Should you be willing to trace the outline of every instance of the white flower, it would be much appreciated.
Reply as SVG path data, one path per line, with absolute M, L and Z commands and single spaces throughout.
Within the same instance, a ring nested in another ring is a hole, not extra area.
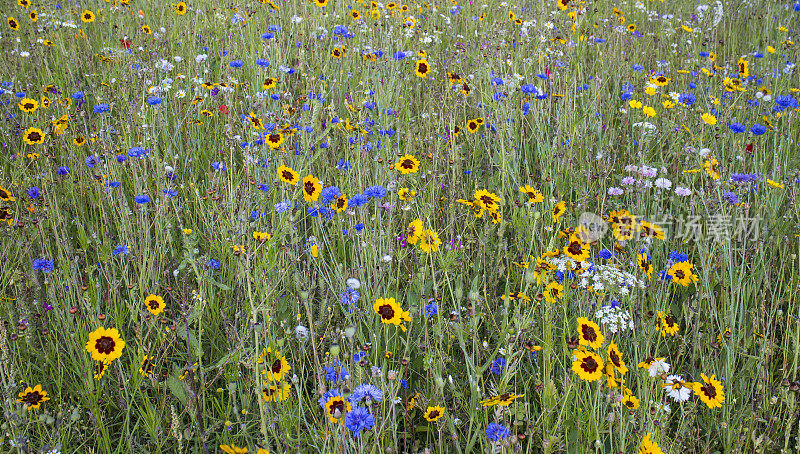
M 200 54 L 195 57 L 196 64 L 197 63 L 201 63 L 207 59 L 209 55 L 205 54 Z
M 291 18 L 291 22 L 294 24 L 298 24 L 302 22 L 304 18 L 294 15 Z
M 698 151 L 699 155 L 704 158 L 708 156 L 711 152 L 711 150 L 707 148 L 703 148 Z
M 655 180 L 655 186 L 659 188 L 666 189 L 667 189 L 671 188 L 672 184 L 672 182 L 668 179 L 662 177 Z
M 691 397 L 691 390 L 679 375 L 669 375 L 665 381 L 663 387 L 665 392 L 676 402 L 685 402 Z
M 611 195 L 622 195 L 624 192 L 624 190 L 620 188 L 616 187 L 612 187 L 608 189 L 608 194 Z
M 356 278 L 348 278 L 346 281 L 346 285 L 350 288 L 354 290 L 360 288 L 361 284 L 360 280 Z
M 683 196 L 689 196 L 692 194 L 692 190 L 687 188 L 684 188 L 680 186 L 676 186 L 676 187 L 674 191 L 676 195 Z
M 669 372 L 670 368 L 670 364 L 666 363 L 663 358 L 657 358 L 651 362 L 648 372 L 650 377 L 655 377 L 664 373 Z
M 638 171 L 638 167 L 636 165 L 628 164 L 630 165 L 626 165 L 624 169 L 627 172 L 636 172 Z
M 304 326 L 302 325 L 298 325 L 295 329 L 295 337 L 300 341 L 305 341 L 308 337 L 309 333 L 308 329 Z

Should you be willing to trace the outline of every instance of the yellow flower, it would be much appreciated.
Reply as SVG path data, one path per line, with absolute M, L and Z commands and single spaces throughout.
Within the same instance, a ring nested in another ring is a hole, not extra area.
M 427 253 L 438 251 L 439 247 L 443 242 L 440 240 L 436 231 L 430 229 L 426 229 L 424 234 L 420 237 L 419 241 L 419 245 L 422 250 Z
M 253 236 L 255 240 L 260 242 L 264 242 L 268 241 L 271 237 L 272 235 L 266 232 L 254 231 Z
M 413 199 L 416 195 L 414 190 L 413 189 L 405 188 L 401 188 L 398 192 L 398 196 L 401 200 L 405 201 L 409 201 Z
M 393 324 L 400 327 L 403 332 L 407 331 L 406 327 L 403 325 L 403 321 L 411 322 L 412 320 L 409 312 L 403 310 L 396 302 L 394 298 L 380 298 L 373 304 L 373 309 L 380 317 L 383 324 Z
M 638 454 L 664 454 L 660 448 L 655 442 L 651 440 L 652 433 L 648 433 L 643 439 L 639 447 Z
M 711 126 L 716 125 L 717 121 L 717 118 L 713 115 L 707 112 L 702 114 L 701 118 L 706 124 L 713 125 Z
M 85 10 L 81 15 L 81 20 L 85 23 L 90 23 L 94 21 L 95 20 L 95 16 L 93 12 L 89 10 Z
M 187 235 L 191 234 L 192 233 L 192 229 L 191 229 L 185 228 L 187 229 L 182 229 L 183 233 Z
M 589 351 L 574 350 L 575 359 L 572 365 L 572 370 L 583 380 L 592 382 L 602 378 L 604 363 L 601 357 L 596 353 Z
M 18 394 L 17 402 L 23 403 L 28 411 L 38 409 L 43 402 L 51 399 L 47 396 L 47 392 L 43 390 L 40 384 L 32 388 L 28 387 L 22 392 Z
M 96 361 L 106 362 L 110 362 L 120 357 L 125 346 L 125 342 L 121 338 L 118 330 L 113 328 L 109 329 L 99 327 L 90 334 L 85 348 L 87 352 L 91 353 L 92 358 Z
M 649 106 L 645 106 L 642 110 L 643 114 L 648 117 L 654 117 L 656 116 L 656 112 L 654 108 Z
M 667 274 L 672 277 L 673 282 L 675 282 L 687 288 L 691 283 L 695 283 L 698 281 L 698 277 L 693 271 L 693 264 L 686 262 L 679 262 L 672 265 L 668 271 Z
M 427 77 L 431 70 L 429 63 L 425 59 L 421 59 L 416 62 L 415 73 L 418 77 L 423 78 Z
M 262 397 L 268 402 L 281 402 L 286 400 L 289 398 L 290 386 L 287 382 L 274 382 L 267 385 L 262 389 Z
M 279 351 L 272 351 L 270 347 L 263 351 L 259 363 L 265 365 L 265 370 L 261 372 L 263 373 L 269 381 L 279 382 L 284 379 L 287 375 L 291 368 L 286 359 Z
M 431 406 L 426 409 L 424 415 L 425 419 L 430 422 L 434 422 L 444 416 L 445 408 L 440 406 Z
M 178 15 L 184 15 L 187 11 L 187 6 L 185 2 L 180 2 L 176 4 L 170 4 L 173 8 L 173 12 Z M 245 451 L 246 453 L 246 449 L 245 447 Z
M 220 449 L 227 454 L 245 454 L 249 451 L 247 447 L 238 447 L 234 444 L 233 443 L 230 445 L 220 445 Z
M 147 310 L 155 316 L 159 315 L 165 308 L 166 304 L 163 299 L 163 298 L 157 295 L 152 294 L 145 298 L 144 302 Z
M 611 341 L 608 347 L 608 364 L 612 365 L 614 369 L 620 372 L 620 374 L 624 375 L 629 371 L 625 363 L 622 359 L 621 353 L 618 348 L 615 342 Z
M 722 384 L 720 381 L 716 380 L 714 374 L 710 378 L 701 373 L 701 377 L 704 383 L 692 383 L 692 389 L 709 408 L 719 408 L 725 400 L 724 392 Z
M 600 330 L 599 326 L 594 322 L 589 320 L 585 317 L 581 317 L 577 319 L 578 325 L 577 331 L 578 331 L 580 345 L 589 346 L 597 350 L 603 343 L 604 337 Z
M 543 195 L 536 189 L 528 185 L 524 185 L 526 186 L 519 187 L 519 191 L 526 195 L 528 198 L 527 202 L 532 203 L 538 203 L 543 201 L 544 199 Z
M 291 168 L 283 165 L 281 165 L 277 170 L 277 175 L 280 180 L 292 185 L 296 185 L 299 180 L 299 174 Z
M 420 239 L 421 239 L 424 233 L 423 223 L 420 219 L 416 219 L 410 223 L 407 229 L 407 237 L 406 239 L 407 243 L 414 245 Z
M 769 179 L 766 179 L 767 184 L 772 187 L 782 189 L 784 188 L 784 185 L 782 184 Z
M 552 219 L 553 223 L 557 223 L 565 211 L 565 207 L 566 205 L 565 201 L 561 201 L 555 205 L 552 211 Z
M 398 159 L 400 160 L 394 164 L 395 170 L 399 171 L 403 174 L 416 173 L 419 169 L 420 165 L 420 161 L 416 159 L 413 155 L 407 154 Z
M 623 405 L 630 410 L 635 410 L 640 407 L 640 403 L 639 399 L 631 394 L 626 393 L 622 401 Z
M 552 281 L 551 283 L 547 285 L 544 292 L 544 296 L 547 302 L 554 303 L 558 300 L 563 298 L 563 286 L 556 281 Z

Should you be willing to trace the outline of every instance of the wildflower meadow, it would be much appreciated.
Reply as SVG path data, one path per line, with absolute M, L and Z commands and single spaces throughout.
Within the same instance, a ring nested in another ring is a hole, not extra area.
M 800 451 L 800 211 L 794 193 L 800 186 L 800 72 L 797 68 L 800 4 L 795 0 L 382 0 L 189 0 L 176 3 L 147 0 L 6 0 L 0 34 L 0 453 L 661 453 L 790 453 Z

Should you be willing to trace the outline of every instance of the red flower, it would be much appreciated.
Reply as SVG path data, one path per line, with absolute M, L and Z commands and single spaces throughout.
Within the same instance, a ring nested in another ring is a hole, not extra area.
M 120 39 L 120 45 L 126 49 L 130 49 L 132 42 L 130 39 Z
M 225 114 L 223 115 L 228 115 L 230 112 L 227 106 L 223 104 L 223 105 L 220 106 L 220 113 Z

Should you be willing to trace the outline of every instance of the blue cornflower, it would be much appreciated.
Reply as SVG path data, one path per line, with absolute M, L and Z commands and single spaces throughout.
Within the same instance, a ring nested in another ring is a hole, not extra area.
M 369 430 L 374 426 L 375 418 L 366 408 L 358 406 L 346 414 L 345 421 L 345 425 L 353 434 L 356 438 L 360 438 L 361 430 Z
M 388 192 L 386 188 L 382 186 L 378 185 L 374 185 L 369 187 L 365 189 L 364 194 L 371 198 L 381 198 L 385 196 Z
M 491 440 L 496 442 L 504 439 L 510 437 L 510 432 L 508 428 L 501 424 L 496 423 L 492 423 L 487 426 L 486 431 L 486 436 Z
M 678 101 L 683 104 L 690 105 L 691 105 L 696 101 L 696 97 L 694 94 L 690 93 L 684 93 L 680 95 L 679 96 Z
M 55 172 L 59 175 L 67 175 L 69 172 L 69 167 L 65 166 L 60 166 L 57 170 L 57 172 Z
M 126 155 L 122 154 L 116 156 L 116 160 L 118 163 L 122 163 L 126 161 L 128 158 Z
M 250 216 L 251 220 L 257 220 L 261 218 L 263 214 L 262 213 L 260 210 L 255 210 L 251 212 Z
M 639 64 L 634 64 L 633 66 L 632 64 L 632 69 L 635 71 L 639 72 L 644 70 L 644 66 Z
M 752 134 L 757 135 L 763 135 L 767 130 L 766 126 L 758 124 L 752 126 L 750 130 Z
M 355 289 L 347 288 L 340 296 L 340 301 L 342 305 L 351 305 L 357 309 L 357 303 L 360 297 L 360 293 Z
M 210 259 L 206 264 L 208 268 L 213 269 L 215 270 L 220 268 L 222 263 L 214 259 Z
M 264 68 L 270 65 L 270 62 L 267 60 L 263 58 L 259 58 L 256 60 L 256 64 L 261 67 Z
M 365 228 L 365 226 L 362 222 L 360 222 L 353 227 L 359 232 Z
M 48 273 L 54 270 L 54 262 L 50 260 L 44 259 L 34 259 L 32 262 L 32 270 L 40 270 L 45 273 Z
M 354 389 L 348 400 L 350 403 L 355 405 L 368 398 L 374 403 L 382 401 L 383 391 L 379 388 L 371 384 L 365 384 L 360 385 Z
M 604 302 L 603 307 L 613 307 L 611 308 L 619 307 L 619 302 L 615 300 L 612 300 L 607 303 L 605 303 Z
M 631 98 L 633 93 L 627 92 L 620 94 L 620 99 L 623 100 L 627 100 Z
M 710 53 L 706 51 L 702 51 L 697 54 L 701 57 L 706 58 L 704 57 L 709 57 Z
M 725 190 L 722 197 L 732 205 L 737 205 L 740 203 L 740 199 L 735 192 Z
M 436 315 L 438 312 L 438 306 L 435 300 L 432 301 L 428 303 L 424 308 L 426 315 L 427 318 L 429 319 Z
M 225 164 L 220 162 L 214 161 L 211 165 L 213 169 L 219 171 L 223 171 L 227 170 L 227 168 Z
M 352 208 L 356 208 L 364 205 L 369 201 L 369 197 L 367 195 L 363 194 L 358 194 L 354 196 L 348 201 L 348 206 Z
M 168 198 L 172 198 L 177 196 L 178 193 L 176 189 L 172 188 L 165 188 L 161 190 Z
M 111 110 L 110 105 L 106 103 L 102 103 L 94 106 L 93 109 L 96 114 L 100 114 L 108 112 Z
M 337 187 L 333 186 L 329 186 L 322 189 L 320 194 L 321 198 L 321 203 L 324 205 L 329 203 L 337 198 L 342 194 L 341 190 Z
M 267 40 L 274 38 L 275 34 L 270 32 L 266 33 L 265 32 L 262 36 L 262 39 Z
M 615 254 L 611 251 L 607 249 L 602 249 L 597 255 L 597 257 L 601 259 L 611 259 Z
M 349 376 L 349 372 L 345 368 L 341 366 L 340 362 L 337 359 L 334 364 L 335 365 L 325 367 L 325 379 L 334 383 L 338 383 L 339 381 L 344 380 Z
M 122 184 L 118 181 L 106 180 L 104 184 L 105 186 L 108 190 L 119 187 Z
M 154 106 L 160 104 L 162 101 L 162 99 L 157 97 L 148 97 L 146 100 L 146 101 L 149 105 Z
M 406 52 L 397 52 L 393 54 L 393 58 L 398 61 L 405 59 L 407 55 Z
M 758 175 L 754 173 L 750 174 L 746 173 L 733 173 L 731 176 L 731 180 L 736 183 L 741 183 L 754 182 L 758 180 Z
M 256 188 L 264 192 L 265 192 L 269 191 L 270 187 L 266 184 L 260 184 L 256 185 Z
M 502 86 L 504 83 L 502 79 L 498 77 L 495 77 L 491 79 L 491 85 L 496 86 Z
M 688 256 L 687 254 L 676 251 L 671 251 L 669 255 L 669 259 L 674 262 L 677 263 L 684 262 L 688 261 Z
M 498 358 L 492 362 L 491 367 L 491 372 L 496 375 L 501 375 L 503 372 L 504 368 L 506 364 L 506 360 L 504 357 L 500 357 Z
M 787 107 L 797 107 L 798 105 L 797 101 L 790 95 L 780 96 L 775 98 L 775 101 L 778 106 L 786 108 Z
M 37 199 L 41 196 L 41 192 L 39 188 L 34 186 L 35 187 L 30 187 L 27 191 L 28 196 L 33 199 Z
M 137 195 L 134 199 L 136 203 L 143 204 L 149 202 L 150 202 L 151 199 L 147 195 L 143 194 L 139 195 Z
M 232 60 L 229 64 L 230 67 L 235 68 L 239 68 L 243 66 L 243 61 L 241 60 Z
M 85 159 L 85 163 L 87 167 L 91 168 L 95 166 L 99 163 L 99 158 L 95 155 L 90 155 Z
M 70 96 L 75 100 L 79 100 L 83 98 L 84 96 L 84 92 L 80 91 L 78 91 L 74 93 Z
M 292 208 L 292 201 L 290 200 L 285 199 L 280 202 L 275 204 L 274 208 L 277 213 L 281 213 Z
M 343 170 L 349 171 L 350 170 L 352 166 L 350 162 L 345 160 L 344 158 L 341 158 L 337 166 L 338 169 Z
M 129 253 L 129 249 L 127 245 L 118 245 L 113 249 L 112 254 L 116 256 L 117 255 L 121 254 L 125 255 Z
M 281 30 L 281 27 L 278 25 L 269 25 L 268 28 L 268 30 L 273 32 L 277 32 Z
M 730 122 L 729 127 L 734 133 L 739 133 L 744 132 L 747 130 L 746 126 L 736 123 L 731 123 Z

